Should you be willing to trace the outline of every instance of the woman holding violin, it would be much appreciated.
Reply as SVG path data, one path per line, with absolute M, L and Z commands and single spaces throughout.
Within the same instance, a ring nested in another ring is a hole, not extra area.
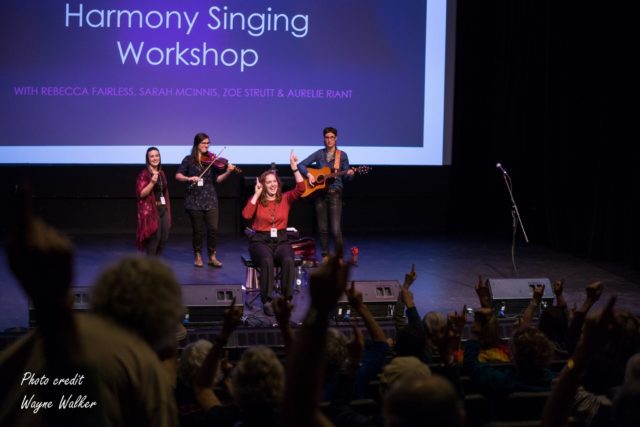
M 206 234 L 208 262 L 209 266 L 220 268 L 223 264 L 216 258 L 216 236 L 218 227 L 219 211 L 219 205 L 214 183 L 221 183 L 237 168 L 226 160 L 209 152 L 210 137 L 204 133 L 199 133 L 195 135 L 191 154 L 184 158 L 176 174 L 176 180 L 187 183 L 184 206 L 189 216 L 192 227 L 192 244 L 195 258 L 194 267 L 203 267 L 202 248 L 202 243 Z
M 136 243 L 139 250 L 145 251 L 147 255 L 161 256 L 164 244 L 167 240 L 171 223 L 171 217 L 169 193 L 167 183 L 167 178 L 161 168 L 161 156 L 157 147 L 149 147 L 146 152 L 146 167 L 138 175 L 136 181 L 137 211 L 137 220 Z

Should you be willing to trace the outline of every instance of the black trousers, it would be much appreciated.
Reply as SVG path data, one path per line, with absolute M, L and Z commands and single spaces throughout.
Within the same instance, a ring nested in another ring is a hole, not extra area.
M 206 240 L 208 255 L 210 257 L 216 252 L 216 238 L 218 227 L 218 218 L 219 216 L 218 207 L 207 210 L 187 210 L 192 226 L 192 244 L 194 253 L 201 253 L 202 243 L 206 233 Z
M 167 210 L 165 206 L 158 206 L 158 229 L 145 243 L 145 251 L 147 255 L 156 256 L 160 256 L 164 248 L 164 244 L 168 239 L 170 225 L 169 224 L 169 218 Z
M 260 285 L 261 299 L 263 303 L 271 299 L 271 295 L 273 291 L 275 276 L 274 267 L 280 267 L 281 271 L 281 286 L 284 298 L 288 298 L 292 297 L 293 282 L 295 279 L 295 264 L 294 253 L 289 240 L 286 237 L 286 233 L 276 239 L 270 238 L 268 233 L 257 233 L 250 239 L 249 250 L 253 265 L 260 270 Z
M 322 255 L 323 257 L 329 255 L 329 234 L 333 236 L 334 245 L 343 245 L 343 239 L 341 229 L 342 201 L 342 191 L 329 191 L 316 197 L 315 202 L 315 206 L 318 231 Z

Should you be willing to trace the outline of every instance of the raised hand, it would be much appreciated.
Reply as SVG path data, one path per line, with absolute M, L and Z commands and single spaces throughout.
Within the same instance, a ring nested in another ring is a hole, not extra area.
M 600 298 L 602 294 L 603 290 L 603 285 L 599 280 L 590 284 L 585 287 L 586 297 L 580 308 L 576 311 L 582 313 L 587 313 L 591 308 Z
M 467 306 L 464 305 L 461 313 L 456 312 L 448 314 L 446 328 L 444 336 L 440 337 L 436 343 L 442 358 L 447 362 L 452 362 L 454 352 L 458 350 L 466 321 L 466 316 Z
M 262 183 L 261 185 L 259 178 L 256 177 L 256 183 L 254 189 L 254 193 L 258 198 L 261 194 L 263 189 Z
M 564 285 L 564 279 L 561 279 L 556 281 L 553 285 L 553 291 L 556 297 L 556 305 L 561 307 L 565 307 L 566 309 L 566 300 L 565 300 L 563 295 Z
M 221 335 L 226 339 L 230 336 L 240 322 L 242 315 L 242 308 L 235 305 L 237 299 L 234 297 L 229 306 L 224 313 L 223 327 L 222 328 Z
M 54 313 L 71 309 L 68 296 L 73 274 L 73 251 L 71 243 L 66 237 L 33 215 L 31 205 L 31 194 L 29 190 L 22 190 L 19 194 L 19 219 L 9 239 L 7 247 L 7 253 L 10 269 L 32 300 L 37 311 L 41 314 L 49 312 Z
M 582 344 L 585 349 L 585 354 L 590 355 L 597 353 L 607 342 L 611 337 L 611 330 L 614 326 L 615 318 L 614 308 L 617 298 L 614 294 L 609 300 L 605 308 L 599 315 L 589 318 L 585 323 L 582 336 Z
M 562 295 L 563 293 L 564 283 L 564 279 L 560 279 L 560 280 L 555 281 L 553 285 L 553 291 L 556 296 Z
M 351 307 L 357 310 L 363 305 L 363 296 L 361 292 L 355 289 L 355 283 L 356 282 L 352 281 L 350 287 L 347 288 L 345 292 L 349 303 Z
M 317 309 L 324 312 L 323 314 L 328 314 L 335 305 L 341 294 L 345 291 L 349 270 L 349 265 L 342 262 L 342 247 L 338 246 L 336 254 L 329 257 L 328 261 L 322 264 L 315 272 L 310 275 L 309 287 L 313 306 Z
M 30 189 L 27 184 L 17 193 L 18 199 L 15 204 L 18 209 L 18 217 L 7 244 L 7 254 L 9 267 L 33 303 L 38 321 L 38 329 L 43 339 L 45 368 L 54 371 L 60 369 L 82 370 L 86 363 L 84 349 L 78 333 L 72 310 L 72 300 L 68 297 L 73 274 L 73 251 L 71 243 L 66 237 L 33 215 Z M 91 387 L 97 379 L 91 374 L 87 374 L 87 387 Z
M 533 292 L 532 298 L 538 306 L 541 302 L 544 294 L 545 287 L 544 283 L 543 285 L 534 287 Z
M 491 308 L 491 296 L 488 279 L 483 282 L 482 276 L 479 275 L 477 285 L 476 283 L 475 290 L 480 302 L 482 308 Z
M 417 274 L 415 268 L 415 264 L 412 264 L 412 266 L 411 271 L 405 274 L 404 281 L 402 287 L 405 289 L 409 289 L 409 288 L 415 281 L 417 277 Z
M 593 303 L 597 302 L 600 298 L 602 294 L 603 290 L 603 285 L 600 281 L 596 281 L 586 286 L 585 290 L 586 294 L 588 300 Z
M 298 161 L 298 158 L 293 149 L 292 149 L 290 153 L 290 163 L 292 168 L 295 169 Z

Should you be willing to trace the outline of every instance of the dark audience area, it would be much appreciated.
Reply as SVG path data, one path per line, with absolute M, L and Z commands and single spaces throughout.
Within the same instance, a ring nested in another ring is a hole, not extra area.
M 408 269 L 398 289 L 391 316 L 381 316 L 350 279 L 354 266 L 335 253 L 325 263 L 310 269 L 304 292 L 308 301 L 299 320 L 293 320 L 294 305 L 283 297 L 274 299 L 276 338 L 271 342 L 239 345 L 238 335 L 246 327 L 245 306 L 234 299 L 219 312 L 219 327 L 199 334 L 186 322 L 181 287 L 171 267 L 155 257 L 128 256 L 103 269 L 91 288 L 91 310 L 78 314 L 69 295 L 74 254 L 70 241 L 59 232 L 28 213 L 12 235 L 6 249 L 9 268 L 34 305 L 37 326 L 0 352 L 0 368 L 3 373 L 0 425 L 134 425 L 231 426 L 490 426 L 638 426 L 640 322 L 636 314 L 616 307 L 616 296 L 612 293 L 593 310 L 607 287 L 602 282 L 585 283 L 578 300 L 565 298 L 565 280 L 550 283 L 552 299 L 544 285 L 532 286 L 528 302 L 518 314 L 507 316 L 493 298 L 490 280 L 479 276 L 474 286 L 476 299 L 451 312 L 419 311 L 412 288 L 420 274 L 415 265 Z M 334 314 L 340 305 L 352 313 L 337 327 Z

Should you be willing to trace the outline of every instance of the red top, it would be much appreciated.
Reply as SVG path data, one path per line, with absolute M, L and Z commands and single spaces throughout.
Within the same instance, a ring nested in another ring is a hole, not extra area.
M 268 201 L 267 206 L 263 206 L 258 199 L 255 205 L 251 203 L 251 197 L 242 211 L 243 218 L 248 221 L 252 219 L 252 229 L 256 231 L 269 231 L 273 227 L 279 230 L 286 229 L 288 224 L 288 215 L 292 204 L 300 198 L 306 187 L 305 182 L 299 182 L 293 190 L 283 193 L 281 202 L 273 201 Z
M 136 242 L 138 249 L 143 250 L 145 241 L 151 237 L 158 229 L 158 215 L 155 195 L 153 190 L 145 197 L 140 196 L 142 191 L 151 181 L 151 174 L 146 167 L 138 175 L 136 181 L 137 211 L 137 219 Z M 162 180 L 163 194 L 165 198 L 167 211 L 170 227 L 171 223 L 171 213 L 169 193 L 167 186 L 167 180 L 163 170 L 159 171 L 159 180 Z

